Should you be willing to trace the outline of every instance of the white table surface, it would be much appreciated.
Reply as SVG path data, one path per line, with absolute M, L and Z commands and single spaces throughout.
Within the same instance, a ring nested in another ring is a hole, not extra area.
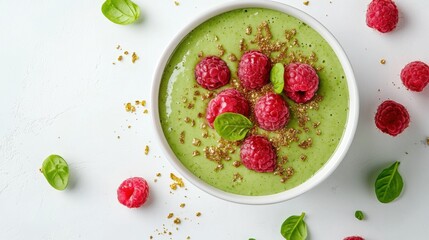
M 135 115 L 124 111 L 124 103 L 136 100 L 150 100 L 150 88 L 155 67 L 166 45 L 180 29 L 198 14 L 228 0 L 178 0 L 181 4 L 176 7 L 173 0 L 135 0 L 142 10 L 142 22 L 124 27 L 109 22 L 100 11 L 103 1 L 83 1 L 34 0 L 12 1 L 1 0 L 0 6 L 0 110 L 0 239 L 149 239 L 150 234 L 156 239 L 207 239 L 246 240 L 251 237 L 260 240 L 282 239 L 279 230 L 284 219 L 291 215 L 306 212 L 310 239 L 334 240 L 357 234 L 371 240 L 402 239 L 428 239 L 429 198 L 429 148 L 424 142 L 429 133 L 429 87 L 421 93 L 406 91 L 398 75 L 405 64 L 414 60 L 429 62 L 428 42 L 429 38 L 429 0 L 396 0 L 400 11 L 400 24 L 393 33 L 381 34 L 367 27 L 365 23 L 365 13 L 369 1 L 343 0 L 311 0 L 308 7 L 300 1 L 282 1 L 305 11 L 324 24 L 335 35 L 346 51 L 354 68 L 360 95 L 360 117 L 356 136 L 349 152 L 339 167 L 326 181 L 307 193 L 290 201 L 266 206 L 252 206 L 230 203 L 210 196 L 185 181 L 187 190 L 180 189 L 170 194 L 168 174 L 175 171 L 155 144 L 150 115 L 142 113 L 141 107 Z M 395 139 L 376 130 L 373 118 L 377 107 L 383 100 L 391 98 L 407 106 L 411 117 L 411 126 Z M 389 204 L 380 204 L 374 195 L 373 183 L 378 172 L 395 160 L 401 161 L 400 168 L 405 184 L 401 197 Z M 116 198 L 116 190 L 121 181 L 132 176 L 142 176 L 151 183 L 151 198 L 145 206 L 139 209 L 129 209 L 119 204 Z M 71 183 L 67 191 L 59 192 L 50 187 L 39 170 L 43 159 L 54 152 L 62 156 L 70 163 Z M 137 53 L 141 58 L 133 65 L 128 55 L 123 62 L 112 65 L 121 52 L 115 48 L 119 43 L 123 50 Z M 183 220 L 178 229 L 166 216 L 170 211 Z M 368 216 L 365 221 L 355 220 L 354 213 L 358 208 Z M 172 232 L 171 236 L 157 234 L 157 229 L 161 232 L 165 228 Z M 163 173 L 157 183 L 153 182 L 156 172 Z M 149 156 L 144 155 L 145 144 L 150 146 Z M 388 62 L 384 65 L 378 63 L 383 57 Z M 194 217 L 197 211 L 202 213 L 201 218 Z M 180 203 L 186 203 L 186 208 L 179 208 Z

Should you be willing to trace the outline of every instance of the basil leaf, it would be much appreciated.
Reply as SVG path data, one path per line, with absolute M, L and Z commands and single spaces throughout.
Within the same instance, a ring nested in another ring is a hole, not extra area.
M 403 188 L 403 181 L 401 176 L 398 171 L 399 164 L 401 163 L 397 161 L 389 167 L 383 170 L 378 176 L 375 183 L 375 192 L 378 200 L 382 203 L 388 203 L 392 201 L 397 198 L 400 194 Z
M 107 18 L 111 21 L 117 24 L 126 25 L 135 22 L 139 18 L 140 14 L 140 9 L 138 5 L 129 0 L 106 0 L 103 4 L 101 9 L 103 14 Z
M 283 223 L 281 227 L 281 235 L 287 240 L 305 240 L 307 237 L 307 227 L 305 222 L 304 221 L 305 214 L 304 212 L 299 216 L 292 216 L 286 219 Z
M 355 217 L 359 220 L 363 220 L 364 219 L 364 215 L 362 211 L 358 210 L 355 212 Z
M 253 123 L 246 117 L 240 114 L 227 112 L 217 116 L 214 122 L 214 127 L 217 133 L 223 138 L 230 141 L 235 141 L 242 140 L 253 126 Z
M 52 187 L 58 190 L 63 190 L 67 187 L 68 183 L 69 175 L 69 170 L 67 162 L 60 156 L 56 155 L 49 155 L 44 161 L 41 170 L 48 182 Z
M 275 93 L 280 94 L 283 92 L 284 86 L 284 65 L 281 63 L 276 63 L 272 68 L 270 72 L 270 80 L 273 85 L 274 91 Z

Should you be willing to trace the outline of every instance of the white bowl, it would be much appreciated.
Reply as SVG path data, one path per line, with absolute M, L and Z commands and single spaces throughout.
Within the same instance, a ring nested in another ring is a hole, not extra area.
M 196 18 L 181 31 L 171 42 L 167 47 L 160 59 L 155 72 L 151 98 L 152 118 L 154 122 L 155 129 L 161 148 L 174 168 L 189 181 L 204 191 L 212 195 L 228 201 L 245 204 L 269 204 L 284 201 L 295 197 L 309 190 L 319 184 L 331 174 L 338 166 L 346 154 L 353 139 L 357 125 L 359 108 L 358 93 L 352 68 L 348 59 L 345 53 L 340 45 L 333 35 L 320 23 L 312 17 L 302 11 L 287 5 L 266 0 L 248 0 L 246 1 L 236 1 L 224 4 L 212 9 Z M 336 54 L 343 68 L 347 81 L 349 93 L 349 111 L 345 130 L 338 146 L 330 158 L 313 176 L 303 183 L 291 189 L 276 194 L 261 196 L 247 196 L 235 194 L 223 191 L 212 186 L 206 183 L 197 177 L 186 168 L 182 164 L 172 151 L 164 135 L 160 122 L 158 105 L 159 89 L 162 76 L 166 65 L 175 49 L 182 40 L 192 30 L 209 19 L 218 15 L 232 10 L 251 7 L 264 8 L 280 11 L 299 19 L 307 24 L 319 33 L 330 45 Z

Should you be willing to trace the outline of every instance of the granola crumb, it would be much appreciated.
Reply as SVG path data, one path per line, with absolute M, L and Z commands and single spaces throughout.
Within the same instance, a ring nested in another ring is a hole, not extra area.
M 139 59 L 138 55 L 134 52 L 133 51 L 132 58 L 132 63 L 134 63 Z
M 228 58 L 229 58 L 229 60 L 233 62 L 237 61 L 237 58 L 235 54 L 231 53 Z
M 241 174 L 237 173 L 236 172 L 233 176 L 233 182 L 242 182 L 243 178 L 243 176 Z
M 300 156 L 300 158 L 302 161 L 306 161 L 307 160 L 307 156 L 303 154 Z
M 118 50 L 122 47 L 118 44 L 116 47 L 117 50 L 118 48 Z
M 185 203 L 181 203 L 180 206 L 180 208 L 184 208 L 185 207 Z
M 182 187 L 184 187 L 184 183 L 183 180 L 172 173 L 170 173 L 170 178 L 175 182 L 171 184 L 170 183 L 170 187 L 172 190 L 176 190 L 177 188 L 177 186 Z
M 195 147 L 196 145 L 197 147 L 201 145 L 201 140 L 197 139 L 198 138 L 193 138 L 192 143 Z
M 196 216 L 199 217 L 201 216 L 201 212 L 196 212 Z
M 121 55 L 119 55 L 117 59 L 118 61 L 122 61 L 123 60 L 123 56 Z
M 124 51 L 124 55 L 128 55 L 130 53 L 128 51 Z
M 426 144 L 429 145 L 429 137 L 427 137 L 426 140 Z
M 303 4 L 307 6 L 308 6 L 310 2 L 308 1 L 304 1 Z
M 380 63 L 384 65 L 386 62 L 386 60 L 385 59 L 381 59 L 380 62 Z
M 167 217 L 169 219 L 170 219 L 175 215 L 173 213 L 169 213 Z
M 149 146 L 147 145 L 146 144 L 144 152 L 146 156 L 147 154 L 148 156 L 149 150 Z
M 180 224 L 181 222 L 182 221 L 178 218 L 175 218 L 174 221 L 175 224 Z
M 249 25 L 246 29 L 246 35 L 250 35 L 252 32 L 252 27 Z
M 233 164 L 233 166 L 237 168 L 237 167 L 241 166 L 241 162 L 239 161 L 234 161 Z
M 161 177 L 161 173 L 157 172 L 159 173 L 156 173 L 157 178 L 158 177 Z
M 141 103 L 141 104 L 143 107 L 146 106 L 146 100 L 142 100 Z
M 148 109 L 146 109 L 142 112 L 145 114 L 149 113 L 148 112 Z
M 185 133 L 183 130 L 180 134 L 179 138 L 179 142 L 182 144 L 186 143 L 185 142 Z
M 197 150 L 193 151 L 193 154 L 192 154 L 195 158 L 195 156 L 199 156 L 200 154 L 201 153 Z
M 204 56 L 203 50 L 202 52 L 201 50 L 198 54 L 198 57 L 201 58 Z
M 177 7 L 178 6 L 181 4 L 177 1 L 174 1 L 174 3 Z

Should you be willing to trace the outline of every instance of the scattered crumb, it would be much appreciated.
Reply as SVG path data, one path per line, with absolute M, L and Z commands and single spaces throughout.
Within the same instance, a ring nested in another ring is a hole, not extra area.
M 173 213 L 169 213 L 167 217 L 169 219 L 170 219 L 175 215 Z
M 120 139 L 120 136 L 117 136 L 117 139 Z
M 310 2 L 308 1 L 304 1 L 303 4 L 307 6 L 308 6 Z
M 128 55 L 130 53 L 128 51 L 124 51 L 124 55 Z
M 121 48 L 120 45 L 117 45 L 116 48 L 117 49 L 119 50 Z
M 174 1 L 174 3 L 177 7 L 178 6 L 181 4 L 177 1 Z
M 138 55 L 134 52 L 133 51 L 132 58 L 132 63 L 134 63 L 139 59 Z
M 145 114 L 149 113 L 148 112 L 148 110 L 146 109 L 142 112 Z
M 385 64 L 386 62 L 386 60 L 385 59 L 381 59 L 380 62 L 381 64 Z
M 159 173 L 156 173 L 157 178 L 158 177 L 161 177 L 161 173 L 157 172 Z
M 174 181 L 171 185 L 170 183 L 170 187 L 172 190 L 176 190 L 177 188 L 177 186 L 182 187 L 184 187 L 184 183 L 183 180 L 172 173 L 170 173 L 170 178 Z
M 201 215 L 201 212 L 197 212 L 196 215 L 198 217 L 202 216 Z
M 148 156 L 149 150 L 149 146 L 147 145 L 146 144 L 144 152 L 146 156 L 147 154 Z
M 427 137 L 426 140 L 426 144 L 429 145 L 429 137 Z
M 175 218 L 174 221 L 175 224 L 180 224 L 181 222 L 182 221 L 178 218 Z
M 180 206 L 182 208 L 186 207 L 185 206 L 185 203 L 181 203 Z
M 122 61 L 123 60 L 123 56 L 121 55 L 119 55 L 117 59 L 118 61 Z
M 130 125 L 128 125 L 128 129 L 129 129 L 133 126 Z

